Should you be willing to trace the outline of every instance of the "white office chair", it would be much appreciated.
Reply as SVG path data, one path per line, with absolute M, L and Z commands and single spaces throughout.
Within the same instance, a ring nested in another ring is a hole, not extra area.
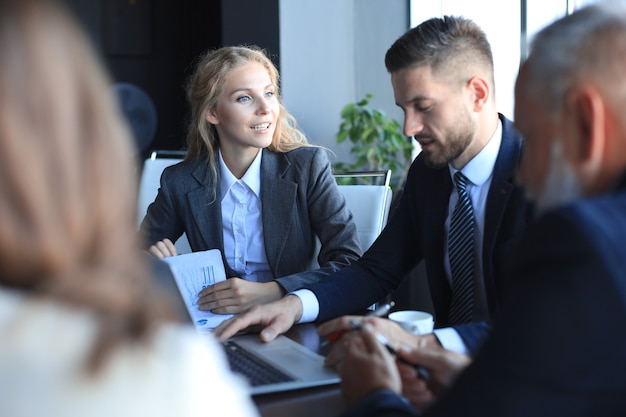
M 374 171 L 342 173 L 335 174 L 335 177 L 345 177 L 352 176 L 356 177 L 373 176 L 383 176 L 382 184 L 378 185 L 337 185 L 346 199 L 347 208 L 352 212 L 356 226 L 361 248 L 364 253 L 376 239 L 386 225 L 388 218 L 391 205 L 392 195 L 392 191 L 389 185 L 391 170 L 385 171 Z M 379 304 L 374 304 L 368 308 L 373 311 Z M 388 301 L 389 296 L 383 302 Z
M 346 199 L 347 206 L 352 213 L 357 227 L 357 231 L 362 251 L 365 252 L 376 239 L 387 223 L 392 197 L 392 191 L 389 186 L 381 185 L 338 185 L 339 189 Z
M 167 167 L 183 160 L 185 153 L 184 151 L 153 151 L 150 157 L 145 160 L 143 166 L 139 185 L 138 200 L 137 223 L 139 226 L 147 211 L 148 206 L 155 200 L 160 186 L 160 178 L 163 170 Z M 185 233 L 175 243 L 176 250 L 180 254 L 192 252 Z
M 385 226 L 387 222 L 392 200 L 392 191 L 389 185 L 391 170 L 385 171 L 368 171 L 356 172 L 336 173 L 335 178 L 346 177 L 382 176 L 382 184 L 378 185 L 340 185 L 338 186 L 345 198 L 348 208 L 352 213 L 355 221 L 362 251 L 365 252 L 376 239 Z

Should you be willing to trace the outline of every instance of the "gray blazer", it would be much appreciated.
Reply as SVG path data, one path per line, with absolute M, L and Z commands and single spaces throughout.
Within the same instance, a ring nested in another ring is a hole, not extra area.
M 264 149 L 261 165 L 261 192 L 265 247 L 270 270 L 280 285 L 288 292 L 317 281 L 349 264 L 360 257 L 361 253 L 356 227 L 351 214 L 332 174 L 329 160 L 324 149 L 315 147 L 303 147 L 286 153 L 277 153 Z M 217 248 L 224 252 L 223 231 L 219 183 L 219 168 L 217 179 L 213 177 L 204 158 L 177 163 L 165 169 L 161 177 L 160 186 L 156 199 L 149 207 L 141 225 L 141 229 L 147 247 L 167 237 L 174 243 L 185 231 L 192 251 L 200 251 Z M 239 275 L 224 260 L 227 278 Z M 321 249 L 317 252 L 316 236 L 321 243 Z

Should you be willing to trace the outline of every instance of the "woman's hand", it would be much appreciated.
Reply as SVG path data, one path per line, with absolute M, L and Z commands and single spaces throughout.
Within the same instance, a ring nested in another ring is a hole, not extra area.
M 160 241 L 149 247 L 147 251 L 149 254 L 158 258 L 164 258 L 178 255 L 174 244 L 167 238 Z
M 242 312 L 255 305 L 268 303 L 280 299 L 283 295 L 284 291 L 280 285 L 275 281 L 264 283 L 253 282 L 244 280 L 240 278 L 229 278 L 204 289 L 199 293 L 198 304 L 200 310 L 209 310 L 215 313 L 222 314 L 234 314 Z

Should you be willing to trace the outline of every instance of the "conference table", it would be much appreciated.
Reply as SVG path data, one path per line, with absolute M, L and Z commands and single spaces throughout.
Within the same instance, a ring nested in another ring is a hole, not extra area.
M 310 388 L 288 392 L 272 394 L 266 394 L 252 397 L 262 417 L 317 417 L 324 416 L 331 417 L 338 416 L 345 408 L 338 386 L 336 385 L 332 387 L 326 387 Z
M 333 385 L 302 389 L 271 394 L 254 395 L 253 399 L 262 417 L 314 417 L 325 416 L 332 417 L 341 414 L 345 407 L 338 384 Z M 313 324 L 300 324 L 289 330 L 285 335 L 312 350 L 320 354 L 320 339 Z

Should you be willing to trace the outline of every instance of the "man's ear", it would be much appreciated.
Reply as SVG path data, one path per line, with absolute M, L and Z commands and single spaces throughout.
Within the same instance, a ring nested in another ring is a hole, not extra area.
M 473 95 L 473 110 L 477 112 L 481 111 L 484 106 L 488 100 L 490 96 L 491 92 L 489 85 L 484 78 L 478 76 L 474 76 L 468 81 L 467 85 L 470 91 Z
M 213 106 L 205 111 L 205 119 L 211 124 L 215 125 L 219 124 L 219 119 Z
M 565 120 L 568 139 L 572 142 L 573 147 L 571 156 L 575 158 L 577 164 L 588 165 L 586 164 L 596 165 L 602 158 L 606 143 L 606 125 L 607 119 L 606 108 L 606 104 L 603 98 L 595 88 L 587 86 L 582 86 L 568 93 L 565 101 L 566 111 L 565 113 L 568 120 Z

